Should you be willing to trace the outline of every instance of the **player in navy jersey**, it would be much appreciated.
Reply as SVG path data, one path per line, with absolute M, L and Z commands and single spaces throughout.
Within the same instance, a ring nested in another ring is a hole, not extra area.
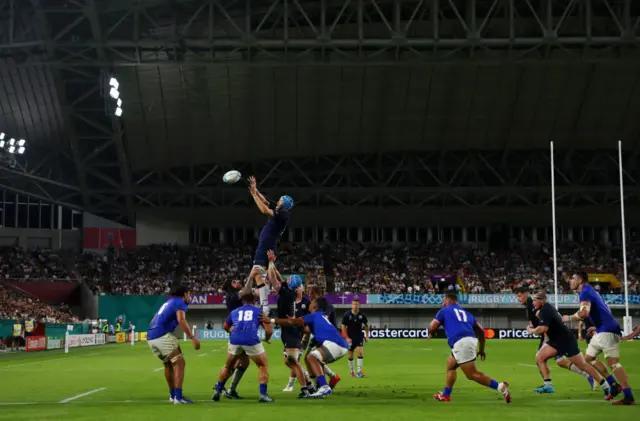
M 539 319 L 536 314 L 537 312 L 530 294 L 530 290 L 526 287 L 522 287 L 517 290 L 516 295 L 519 302 L 525 307 L 528 321 L 529 321 L 529 327 L 536 328 L 539 326 Z M 559 367 L 564 368 L 581 375 L 587 380 L 592 390 L 595 390 L 596 385 L 592 377 L 587 373 L 576 366 L 563 356 L 565 355 L 558 354 L 555 358 L 556 363 Z M 550 378 L 545 380 L 545 376 L 540 372 L 541 375 L 545 381 L 543 385 L 536 388 L 535 393 L 554 393 L 555 389 Z M 539 351 L 548 340 L 547 335 L 541 335 L 538 347 Z
M 360 300 L 356 296 L 352 301 L 352 309 L 344 314 L 342 321 L 342 334 L 347 340 L 349 344 L 349 352 L 348 356 L 350 369 L 352 377 L 364 377 L 363 368 L 363 344 L 368 341 L 369 331 L 368 320 L 365 314 L 360 312 Z M 354 367 L 354 362 L 353 360 L 354 352 L 357 352 L 357 375 Z
M 308 370 L 311 375 L 316 377 L 319 387 L 317 391 L 309 396 L 312 398 L 323 398 L 332 393 L 332 389 L 328 384 L 323 372 L 323 364 L 329 364 L 338 360 L 346 355 L 348 351 L 348 344 L 335 327 L 327 319 L 324 313 L 328 304 L 325 298 L 318 298 L 313 300 L 310 306 L 310 313 L 300 318 L 286 318 L 270 319 L 266 316 L 263 316 L 263 321 L 282 326 L 297 326 L 301 327 L 306 326 L 316 339 L 320 346 L 305 356 L 305 361 Z
M 272 250 L 277 256 L 277 250 L 278 244 L 282 235 L 286 229 L 291 215 L 291 210 L 294 205 L 293 199 L 289 196 L 282 196 L 278 201 L 274 209 L 269 208 L 269 202 L 257 189 L 255 177 L 251 176 L 249 179 L 249 190 L 253 198 L 261 213 L 269 217 L 260 233 L 253 263 L 253 268 L 259 270 L 259 273 L 253 276 L 259 293 L 262 311 L 268 314 L 269 310 L 268 299 L 269 292 L 266 283 L 268 262 L 267 251 Z
M 433 396 L 435 400 L 447 402 L 451 400 L 451 393 L 457 378 L 457 369 L 459 366 L 468 379 L 496 390 L 503 395 L 507 403 L 512 402 L 507 382 L 497 382 L 478 370 L 475 362 L 478 355 L 483 361 L 485 357 L 485 338 L 484 331 L 473 315 L 458 305 L 456 293 L 445 296 L 442 309 L 438 312 L 429 327 L 429 334 L 431 338 L 439 327 L 443 326 L 452 352 L 447 361 L 447 373 L 444 391 Z
M 549 338 L 536 354 L 536 363 L 542 375 L 546 386 L 551 385 L 550 373 L 547 364 L 547 360 L 558 355 L 563 355 L 573 364 L 593 377 L 594 381 L 598 383 L 604 392 L 608 395 L 610 391 L 610 386 L 606 380 L 591 364 L 587 363 L 579 348 L 576 338 L 569 328 L 564 323 L 561 316 L 555 308 L 547 302 L 547 297 L 545 292 L 537 292 L 533 299 L 534 305 L 540 320 L 539 326 L 535 328 L 529 327 L 527 330 L 529 334 L 536 335 L 545 335 Z
M 177 286 L 172 291 L 168 300 L 158 310 L 150 323 L 147 333 L 147 342 L 153 353 L 163 362 L 165 370 L 165 378 L 170 390 L 170 402 L 177 404 L 192 404 L 193 402 L 183 396 L 182 392 L 185 370 L 185 360 L 177 340 L 173 333 L 179 325 L 192 342 L 196 351 L 200 348 L 200 341 L 193 335 L 189 324 L 186 319 L 187 304 L 191 298 L 190 290 L 184 286 Z
M 225 300 L 225 304 L 229 313 L 243 305 L 241 297 L 246 294 L 251 293 L 251 287 L 253 280 L 252 275 L 258 271 L 254 270 L 246 280 L 244 286 L 238 280 L 234 280 L 225 285 L 224 289 L 226 293 Z M 228 374 L 231 379 L 231 385 L 229 390 L 222 389 L 221 394 L 230 399 L 242 399 L 237 392 L 237 387 L 249 365 L 249 357 L 246 355 L 237 356 L 233 366 L 233 371 L 229 371 Z M 215 400 L 217 390 L 214 385 L 214 393 L 212 398 Z M 224 387 L 228 378 L 226 378 L 222 383 Z
M 269 262 L 268 268 L 267 277 L 273 289 L 278 296 L 277 309 L 277 317 L 285 319 L 289 317 L 294 317 L 295 313 L 295 302 L 298 295 L 297 289 L 302 287 L 302 279 L 297 275 L 291 275 L 288 281 L 284 280 L 275 265 L 276 255 L 272 250 L 268 250 L 267 254 Z M 298 379 L 301 387 L 301 392 L 299 397 L 304 397 L 309 394 L 306 378 L 302 368 L 298 362 L 298 356 L 301 347 L 303 333 L 300 327 L 291 327 L 283 326 L 281 330 L 281 337 L 284 348 L 284 363 L 290 370 L 294 377 Z M 288 391 L 286 387 L 284 391 Z
M 237 356 L 246 355 L 255 363 L 259 370 L 260 394 L 259 402 L 266 403 L 274 402 L 267 392 L 268 376 L 268 363 L 267 356 L 258 334 L 259 327 L 263 326 L 266 332 L 265 342 L 269 343 L 273 332 L 270 325 L 261 321 L 259 309 L 253 305 L 256 299 L 255 295 L 250 292 L 242 296 L 243 305 L 230 313 L 224 324 L 224 330 L 230 333 L 227 358 L 219 376 L 219 381 L 216 385 L 217 394 L 214 394 L 213 400 L 218 401 L 224 387 L 223 383 L 232 367 Z
M 622 334 L 620 326 L 601 296 L 588 282 L 588 275 L 584 272 L 577 272 L 572 277 L 570 283 L 571 289 L 579 291 L 580 308 L 575 314 L 562 316 L 563 322 L 584 320 L 590 316 L 597 331 L 591 339 L 586 352 L 586 360 L 595 366 L 611 385 L 611 391 L 604 399 L 611 400 L 622 391 L 623 399 L 612 404 L 617 405 L 633 405 L 635 402 L 627 375 L 619 360 L 620 353 L 619 346 Z M 615 377 L 610 374 L 607 369 L 597 358 L 601 353 L 604 354 L 607 364 L 613 371 Z

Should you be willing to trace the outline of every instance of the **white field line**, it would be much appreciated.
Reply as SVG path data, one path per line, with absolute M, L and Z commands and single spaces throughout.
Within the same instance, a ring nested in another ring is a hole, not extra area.
M 101 388 L 96 389 L 80 394 L 79 394 L 63 400 L 58 403 L 62 403 L 60 404 L 68 403 L 77 399 L 96 393 L 104 390 L 107 389 L 103 387 Z
M 82 355 L 73 355 L 66 357 L 62 357 L 44 360 L 33 361 L 24 363 L 1 366 L 0 365 L 0 370 L 7 368 L 19 367 L 22 366 L 47 363 L 52 361 L 56 361 L 70 359 L 80 357 L 85 357 L 99 355 L 103 352 L 96 352 L 98 353 L 93 353 Z
M 537 368 L 537 365 L 527 364 L 522 363 L 518 363 L 519 367 L 520 366 L 528 367 Z
M 153 370 L 153 372 L 157 372 L 165 369 L 163 368 L 165 367 L 160 367 L 158 368 Z

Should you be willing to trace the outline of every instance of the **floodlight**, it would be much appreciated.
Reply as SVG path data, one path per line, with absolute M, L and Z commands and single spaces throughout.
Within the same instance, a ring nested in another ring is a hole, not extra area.
M 16 146 L 10 146 L 8 150 L 8 152 L 12 154 L 14 153 L 16 148 L 14 147 Z
M 118 99 L 119 97 L 119 91 L 115 88 L 111 88 L 110 92 L 110 96 L 115 99 Z
M 25 148 L 24 146 L 20 146 L 18 149 L 18 154 L 23 154 L 25 152 Z
M 122 106 L 122 100 L 120 99 L 118 99 L 116 103 L 117 105 L 117 107 L 121 108 Z
M 5 141 L 4 140 L 0 140 L 0 148 L 4 148 L 5 145 Z
M 9 145 L 13 145 L 11 146 L 15 145 L 15 139 L 13 138 L 11 138 L 9 142 Z
M 0 133 L 0 140 L 3 140 L 5 137 L 5 133 L 1 132 Z
M 109 85 L 116 89 L 117 90 L 119 86 L 119 84 L 116 78 L 112 77 L 110 80 Z
M 23 139 L 19 140 L 18 145 L 19 146 L 24 146 L 26 142 L 24 141 L 26 140 Z
M 121 116 L 123 111 L 122 108 L 118 107 L 115 111 L 115 115 L 119 117 Z

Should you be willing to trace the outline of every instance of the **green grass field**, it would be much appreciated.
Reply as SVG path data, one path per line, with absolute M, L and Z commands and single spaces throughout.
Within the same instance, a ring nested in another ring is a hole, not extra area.
M 553 395 L 536 395 L 532 390 L 542 382 L 533 361 L 537 342 L 524 340 L 489 341 L 487 348 L 487 361 L 478 363 L 481 370 L 500 381 L 509 381 L 514 402 L 507 406 L 498 393 L 470 382 L 460 373 L 451 403 L 434 402 L 431 395 L 443 389 L 445 360 L 450 351 L 443 340 L 380 340 L 367 344 L 365 351 L 365 378 L 349 378 L 347 358 L 331 365 L 343 378 L 333 395 L 323 400 L 297 400 L 297 394 L 281 392 L 289 376 L 282 362 L 281 343 L 266 345 L 271 362 L 269 392 L 276 402 L 270 405 L 258 403 L 257 371 L 254 366 L 248 370 L 238 390 L 245 400 L 211 402 L 211 390 L 224 359 L 226 344 L 221 341 L 204 342 L 201 350 L 195 353 L 189 343 L 185 344 L 187 370 L 184 391 L 186 396 L 198 401 L 194 406 L 172 405 L 168 402 L 168 392 L 159 361 L 153 356 L 145 343 L 73 349 L 68 355 L 58 351 L 0 356 L 0 420 L 166 420 L 174 417 L 189 420 L 229 420 L 254 418 L 263 421 L 290 419 L 320 420 L 363 419 L 369 421 L 399 419 L 462 420 L 511 420 L 536 419 L 570 421 L 588 418 L 638 419 L 640 407 L 613 407 L 602 400 L 602 392 L 591 392 L 584 378 L 550 364 L 557 392 Z M 632 385 L 640 385 L 640 342 L 622 344 L 622 361 L 630 376 Z M 60 402 L 92 391 L 96 391 L 66 403 Z

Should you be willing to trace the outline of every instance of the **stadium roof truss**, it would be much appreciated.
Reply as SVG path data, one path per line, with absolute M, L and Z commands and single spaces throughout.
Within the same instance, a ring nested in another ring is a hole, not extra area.
M 47 69 L 59 101 L 64 127 L 65 147 L 0 170 L 0 187 L 133 224 L 135 207 L 211 206 L 220 207 L 248 204 L 243 188 L 221 188 L 222 167 L 214 165 L 191 165 L 168 169 L 140 169 L 129 159 L 125 123 L 105 111 L 98 81 L 103 71 L 131 67 L 178 67 L 191 64 L 210 66 L 233 63 L 260 66 L 318 65 L 323 66 L 413 64 L 449 61 L 597 60 L 638 56 L 640 26 L 640 3 L 630 0 L 275 0 L 265 1 L 247 0 L 171 1 L 149 0 L 0 0 L 0 58 L 12 73 L 35 67 Z M 384 153 L 338 157 L 326 156 L 285 160 L 268 160 L 234 164 L 240 171 L 267 174 L 262 185 L 270 194 L 285 188 L 303 204 L 352 206 L 446 206 L 452 203 L 469 207 L 518 204 L 532 207 L 546 205 L 549 200 L 549 152 L 508 150 L 503 152 Z M 560 152 L 557 175 L 559 203 L 570 207 L 583 203 L 610 204 L 618 201 L 614 151 Z M 637 147 L 626 166 L 625 179 L 637 187 Z M 634 186 L 629 198 L 636 201 L 640 194 Z

